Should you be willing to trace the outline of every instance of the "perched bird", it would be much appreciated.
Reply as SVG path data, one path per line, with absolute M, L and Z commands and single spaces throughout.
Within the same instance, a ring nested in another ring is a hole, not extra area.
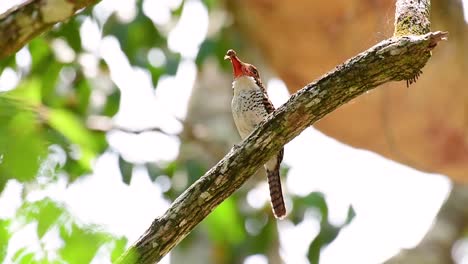
M 241 61 L 237 56 L 235 51 L 230 48 L 224 58 L 230 60 L 233 68 L 233 73 L 234 79 L 232 84 L 233 92 L 233 98 L 231 104 L 234 122 L 242 139 L 246 138 L 254 129 L 260 123 L 268 117 L 275 109 L 268 97 L 266 90 L 260 78 L 258 71 L 255 66 Z M 269 186 L 271 202 L 275 217 L 282 218 L 286 215 L 286 209 L 283 197 L 279 169 L 280 171 L 280 164 L 283 158 L 283 148 L 281 151 L 264 165 L 266 172 Z

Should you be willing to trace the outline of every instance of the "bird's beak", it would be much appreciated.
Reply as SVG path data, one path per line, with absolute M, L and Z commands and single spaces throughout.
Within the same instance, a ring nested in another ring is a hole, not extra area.
M 237 56 L 234 50 L 228 50 L 227 54 L 224 57 L 224 59 L 229 59 L 231 62 L 233 68 L 233 72 L 234 78 L 244 75 L 243 70 L 243 63 Z

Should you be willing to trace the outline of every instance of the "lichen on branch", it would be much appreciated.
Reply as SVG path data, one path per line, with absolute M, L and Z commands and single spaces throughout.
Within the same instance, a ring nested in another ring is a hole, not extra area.
M 430 0 L 397 0 L 396 4 L 395 21 L 395 25 L 394 36 L 415 35 L 421 35 L 430 32 Z

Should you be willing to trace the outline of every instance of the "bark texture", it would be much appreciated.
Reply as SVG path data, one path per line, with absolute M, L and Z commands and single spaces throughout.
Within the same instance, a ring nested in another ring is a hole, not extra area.
M 16 52 L 33 38 L 50 29 L 55 24 L 59 22 L 64 21 L 76 14 L 76 11 L 88 6 L 90 6 L 98 2 L 98 0 L 29 0 L 22 4 L 12 8 L 5 13 L 0 15 L 0 44 L 0 60 Z
M 177 198 L 164 215 L 154 220 L 151 226 L 133 246 L 119 259 L 118 263 L 153 263 L 158 261 L 176 245 L 200 222 L 218 205 L 240 187 L 257 169 L 274 155 L 288 142 L 298 135 L 306 128 L 340 106 L 361 94 L 386 82 L 413 79 L 420 73 L 420 69 L 425 65 L 430 55 L 430 51 L 447 33 L 436 32 L 418 36 L 396 37 L 382 42 L 342 64 L 318 80 L 309 84 L 292 96 L 284 105 L 279 108 L 264 122 L 255 129 L 240 145 L 231 149 L 229 153 L 203 176 Z
M 431 59 L 431 64 L 425 67 L 423 76 L 408 90 L 402 83 L 389 83 L 378 89 L 364 95 L 338 109 L 315 124 L 315 128 L 349 145 L 373 151 L 391 159 L 423 171 L 441 173 L 460 183 L 468 183 L 468 90 L 466 86 L 468 78 L 468 28 L 464 20 L 461 0 L 431 0 L 431 27 L 435 30 L 446 30 L 450 32 L 450 41 L 440 47 Z M 235 23 L 245 38 L 245 42 L 259 50 L 267 62 L 284 81 L 292 93 L 317 76 L 321 75 L 332 67 L 381 40 L 394 32 L 395 0 L 340 0 L 318 1 L 302 0 L 280 1 L 252 0 L 240 0 L 238 1 L 226 1 L 233 13 Z M 427 1 L 413 0 L 417 8 L 425 6 Z M 421 32 L 416 28 L 412 28 L 410 32 Z

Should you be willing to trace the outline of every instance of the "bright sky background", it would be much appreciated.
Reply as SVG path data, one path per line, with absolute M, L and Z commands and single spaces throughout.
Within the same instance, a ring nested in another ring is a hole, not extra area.
M 344 221 L 349 203 L 355 207 L 357 217 L 323 253 L 321 264 L 349 263 L 373 264 L 382 262 L 403 247 L 411 247 L 417 244 L 431 225 L 432 220 L 450 189 L 450 182 L 442 176 L 426 174 L 388 160 L 368 151 L 355 149 L 340 143 L 310 127 L 285 147 L 285 161 L 291 168 L 286 184 L 286 193 L 304 195 L 313 191 L 323 191 L 326 195 L 332 221 L 338 224 Z M 138 128 L 153 126 L 158 126 L 169 132 L 178 132 L 183 128 L 176 119 L 185 117 L 190 93 L 196 77 L 196 67 L 193 60 L 208 30 L 208 13 L 199 0 L 187 0 L 180 20 L 169 35 L 168 42 L 171 49 L 181 53 L 182 60 L 176 75 L 162 77 L 156 90 L 152 88 L 149 73 L 144 69 L 132 67 L 121 50 L 117 39 L 110 37 L 102 38 L 95 22 L 88 17 L 82 27 L 84 46 L 87 52 L 79 59 L 91 75 L 98 59 L 102 57 L 110 67 L 111 77 L 122 92 L 121 108 L 114 120 L 122 126 Z M 136 240 L 155 218 L 165 212 L 170 202 L 163 199 L 161 187 L 151 182 L 145 170 L 136 167 L 130 186 L 122 183 L 117 164 L 117 156 L 111 152 L 107 152 L 96 160 L 94 174 L 84 178 L 67 188 L 64 179 L 43 191 L 32 192 L 26 199 L 33 201 L 48 196 L 65 203 L 72 213 L 85 223 L 96 223 L 113 233 L 126 236 L 132 241 Z M 176 139 L 157 133 L 146 133 L 138 136 L 117 132 L 108 133 L 109 143 L 130 161 L 152 161 L 173 160 L 177 155 L 180 142 Z M 307 263 L 305 255 L 309 243 L 318 231 L 317 222 L 310 216 L 307 221 L 296 227 L 287 220 L 279 222 L 282 255 L 287 263 Z M 121 19 L 130 21 L 135 14 L 134 1 L 104 0 L 95 7 L 93 11 L 98 19 L 103 19 L 116 9 Z M 157 25 L 166 25 L 170 17 L 170 10 L 178 6 L 181 0 L 144 0 L 144 11 Z M 11 217 L 20 205 L 21 185 L 11 180 L 0 197 L 0 217 Z M 9 248 L 10 255 L 27 241 L 32 247 L 38 247 L 33 225 L 18 231 Z M 289 96 L 283 82 L 274 78 L 266 82 L 271 96 L 276 106 L 286 101 Z M 255 207 L 268 203 L 268 191 L 265 183 L 250 191 L 248 200 Z M 165 57 L 155 48 L 152 53 L 153 63 L 164 63 Z M 50 232 L 51 251 L 60 245 L 57 232 Z M 0 13 L 22 0 L 11 1 L 0 1 Z M 265 257 L 252 255 L 245 263 L 266 263 Z M 64 47 L 58 56 L 67 59 L 75 57 Z M 11 83 L 15 74 L 9 73 L 11 79 L 0 78 L 0 84 Z M 141 208 L 133 205 L 142 203 L 147 205 Z M 95 263 L 104 263 L 98 257 Z M 103 251 L 101 257 L 108 257 Z M 55 156 L 60 160 L 60 152 Z

